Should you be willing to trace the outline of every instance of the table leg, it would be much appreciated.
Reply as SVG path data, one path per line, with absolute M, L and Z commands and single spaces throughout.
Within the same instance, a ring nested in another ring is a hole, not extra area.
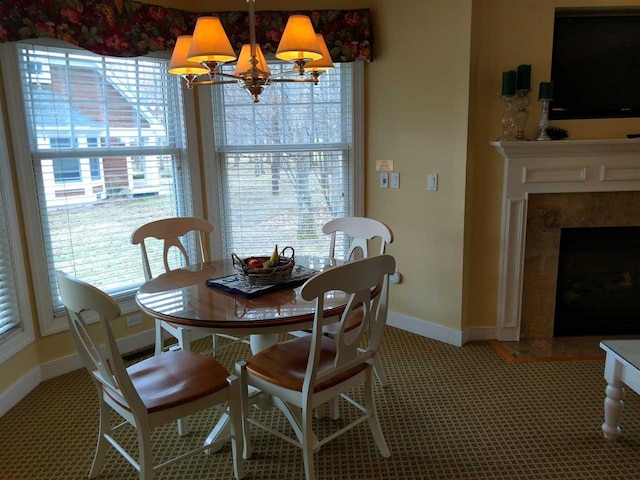
M 619 426 L 623 408 L 624 388 L 621 380 L 623 375 L 624 365 L 620 362 L 615 354 L 611 352 L 607 352 L 605 363 L 604 377 L 608 384 L 605 390 L 606 397 L 604 401 L 604 414 L 605 420 L 601 427 L 605 438 L 613 440 L 621 435 L 621 430 Z
M 254 355 L 271 346 L 275 345 L 278 341 L 278 334 L 263 334 L 257 335 L 255 334 L 250 336 L 250 345 L 251 351 Z
M 605 438 L 612 440 L 615 439 L 621 435 L 621 430 L 619 426 L 623 408 L 624 389 L 619 381 L 617 384 L 610 384 L 605 388 L 606 396 L 604 403 L 604 410 L 605 420 L 602 425 L 602 429 Z
M 277 343 L 278 341 L 278 334 L 254 334 L 250 336 L 250 345 L 252 353 L 255 354 Z M 205 441 L 204 445 L 210 445 L 222 437 L 230 434 L 229 416 L 225 413 L 221 417 Z M 271 397 L 266 395 L 260 395 L 261 392 L 255 389 L 249 392 L 249 396 L 251 403 L 256 405 L 261 409 L 265 410 L 269 408 L 273 407 L 273 402 Z M 222 448 L 223 443 L 206 450 L 206 453 L 217 452 Z M 285 413 L 289 419 L 288 412 Z

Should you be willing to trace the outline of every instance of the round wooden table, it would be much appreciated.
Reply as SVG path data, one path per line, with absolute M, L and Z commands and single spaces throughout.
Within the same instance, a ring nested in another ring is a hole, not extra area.
M 314 315 L 315 301 L 305 301 L 300 295 L 300 285 L 290 286 L 249 298 L 223 291 L 206 285 L 206 280 L 234 274 L 232 262 L 225 259 L 192 266 L 167 272 L 143 284 L 136 295 L 136 301 L 142 311 L 153 317 L 191 329 L 241 336 L 251 335 L 251 347 L 253 354 L 276 343 L 278 333 L 311 328 Z M 342 313 L 346 305 L 347 295 L 342 292 L 334 292 L 325 299 L 325 318 L 333 317 Z M 312 257 L 297 257 L 295 263 L 321 272 L 330 264 L 328 258 Z

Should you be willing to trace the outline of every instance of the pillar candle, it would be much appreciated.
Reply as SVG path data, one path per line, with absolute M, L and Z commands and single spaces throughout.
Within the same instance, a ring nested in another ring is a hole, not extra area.
M 507 97 L 514 96 L 516 88 L 516 71 L 509 71 L 503 72 L 502 87 L 502 96 Z
M 531 65 L 519 65 L 517 68 L 517 75 L 516 88 L 517 90 L 530 89 Z
M 553 100 L 553 89 L 554 85 L 553 82 L 541 82 L 539 86 L 539 100 Z

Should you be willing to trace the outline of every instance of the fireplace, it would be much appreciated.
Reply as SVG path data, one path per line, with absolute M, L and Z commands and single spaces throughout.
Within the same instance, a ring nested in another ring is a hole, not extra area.
M 504 177 L 498 301 L 497 339 L 506 341 L 553 336 L 561 233 L 561 229 L 640 226 L 640 139 L 621 139 L 617 140 L 573 140 L 538 142 L 491 142 L 504 159 Z
M 640 227 L 599 227 L 595 228 L 561 228 L 554 320 L 554 336 L 613 335 L 632 334 L 640 334 Z

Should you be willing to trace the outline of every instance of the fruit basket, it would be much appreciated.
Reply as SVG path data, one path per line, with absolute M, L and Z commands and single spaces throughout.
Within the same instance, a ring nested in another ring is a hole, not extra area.
M 237 276 L 240 280 L 253 285 L 268 285 L 282 283 L 288 281 L 291 277 L 292 270 L 295 264 L 294 251 L 293 247 L 287 246 L 278 254 L 276 245 L 276 249 L 271 257 L 249 257 L 241 260 L 234 252 L 232 255 L 233 265 Z M 274 266 L 268 266 L 270 261 Z M 277 264 L 273 259 L 277 257 Z M 286 253 L 290 253 L 289 257 Z

